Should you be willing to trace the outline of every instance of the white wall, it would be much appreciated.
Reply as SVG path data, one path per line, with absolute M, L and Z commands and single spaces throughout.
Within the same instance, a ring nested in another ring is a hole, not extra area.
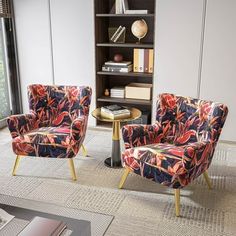
M 24 112 L 28 112 L 27 86 L 33 83 L 37 83 L 52 84 L 53 80 L 52 73 L 52 68 L 51 47 L 50 38 L 49 15 L 48 0 L 14 0 L 14 7 L 16 27 L 17 42 L 19 62 L 19 66 L 21 83 L 21 89 L 22 93 L 23 105 Z
M 94 45 L 93 6 L 93 0 L 14 0 L 14 6 L 16 21 L 16 28 L 22 92 L 23 97 L 24 111 L 28 111 L 26 88 L 29 83 L 62 84 L 88 85 L 95 89 Z M 203 27 L 202 23 L 204 11 L 204 0 L 157 0 L 156 11 L 155 65 L 154 88 L 154 112 L 157 93 L 170 92 L 198 98 L 199 93 L 198 88 L 200 80 L 200 56 Z M 235 59 L 235 20 L 235 0 L 208 0 L 204 46 L 201 88 L 201 97 L 208 99 L 222 101 L 229 105 L 230 111 L 227 123 L 222 137 L 227 140 L 236 141 L 234 120 L 236 116 L 236 111 L 234 103 L 236 99 L 234 94 L 236 70 L 234 65 Z M 90 117 L 89 125 L 95 125 L 95 120 Z M 50 17 L 51 15 L 52 39 L 50 34 Z M 93 97 L 91 111 L 95 106 L 94 95 Z M 54 47 L 51 49 L 51 40 Z M 52 65 L 52 56 L 55 61 Z M 55 76 L 53 79 L 53 67 Z
M 235 123 L 236 115 L 236 105 L 235 107 L 236 95 L 235 91 L 236 85 L 236 22 L 236 0 L 181 0 L 177 1 L 173 0 L 158 0 L 157 3 L 156 25 L 155 60 L 154 94 L 168 92 L 210 100 L 222 102 L 228 105 L 229 109 L 229 113 L 221 138 L 223 140 L 236 141 L 236 127 Z M 155 119 L 155 105 L 156 99 L 154 99 L 153 120 Z M 204 27 L 204 18 L 205 16 L 205 30 Z
M 155 65 L 154 88 L 153 94 L 157 95 L 164 92 L 177 94 L 185 96 L 198 97 L 199 68 L 200 53 L 202 32 L 202 24 L 204 4 L 204 0 L 180 0 L 176 1 L 172 0 L 158 0 L 156 6 L 156 21 L 155 44 Z M 155 119 L 156 101 L 156 97 L 154 97 L 153 102 L 153 122 Z
M 227 140 L 236 141 L 236 126 L 235 122 L 236 116 L 236 73 L 236 0 L 208 0 L 207 4 L 205 37 L 204 42 L 203 59 L 203 63 L 201 81 L 200 97 L 206 99 L 222 102 L 228 105 L 229 109 L 229 113 L 226 122 L 221 138 Z
M 95 95 L 95 75 L 94 42 L 93 7 L 93 0 L 86 1 L 80 0 L 70 0 L 68 5 L 68 0 L 51 0 L 51 16 L 52 36 L 53 54 L 54 66 L 55 84 L 70 85 L 86 85 L 91 86 Z M 92 111 L 95 106 L 95 96 L 91 96 L 93 99 L 91 109 Z M 95 124 L 95 119 L 91 117 L 89 124 L 91 125 Z
M 24 108 L 24 112 L 28 112 L 27 94 L 26 89 L 28 84 L 35 83 L 67 85 L 86 85 L 91 86 L 94 93 L 95 87 L 95 74 L 94 70 L 95 66 L 94 53 L 94 47 L 93 4 L 93 0 L 79 0 L 64 0 L 14 0 L 14 4 L 18 50 L 19 55 L 21 84 Z M 91 117 L 88 125 L 95 125 L 95 120 Z M 91 111 L 95 106 L 94 95 L 92 97 Z M 50 21 L 51 23 L 52 33 L 50 30 Z
M 180 0 L 176 1 L 172 0 L 158 0 L 156 8 L 156 26 L 155 59 L 155 81 L 156 93 L 165 92 L 171 92 L 187 96 L 198 97 L 197 88 L 199 76 L 198 72 L 199 70 L 199 62 L 202 28 L 203 7 L 204 1 L 202 0 Z

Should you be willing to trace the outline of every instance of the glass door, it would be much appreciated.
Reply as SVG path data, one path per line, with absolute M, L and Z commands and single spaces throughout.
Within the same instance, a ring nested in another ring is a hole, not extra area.
M 1 127 L 2 120 L 11 114 L 12 106 L 11 102 L 10 89 L 9 71 L 9 67 L 7 51 L 6 35 L 5 30 L 4 19 L 0 17 L 0 125 Z

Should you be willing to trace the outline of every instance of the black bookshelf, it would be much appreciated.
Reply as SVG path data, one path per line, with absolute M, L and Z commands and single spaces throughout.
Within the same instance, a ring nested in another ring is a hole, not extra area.
M 96 107 L 112 104 L 119 104 L 134 107 L 144 111 L 148 111 L 152 112 L 152 100 L 131 99 L 113 98 L 104 96 L 104 90 L 108 88 L 109 89 L 115 86 L 124 86 L 132 82 L 139 83 L 146 83 L 153 84 L 153 74 L 147 73 L 139 73 L 131 72 L 127 73 L 111 72 L 106 72 L 102 71 L 102 66 L 104 62 L 113 59 L 114 54 L 119 53 L 123 55 L 125 60 L 133 61 L 133 49 L 135 48 L 154 49 L 155 21 L 155 8 L 156 0 L 128 0 L 130 9 L 146 9 L 151 13 L 147 14 L 111 14 L 110 11 L 116 0 L 94 0 L 95 13 L 94 17 L 95 33 L 95 56 L 96 76 L 95 74 L 96 82 Z M 137 38 L 135 38 L 131 32 L 131 26 L 134 21 L 139 19 L 144 19 L 148 25 L 148 34 L 141 40 L 141 44 L 137 44 Z M 108 27 L 118 27 L 119 25 L 126 26 L 126 39 L 125 43 L 113 43 L 109 42 L 108 31 Z M 97 121 L 97 126 L 102 126 L 105 124 Z

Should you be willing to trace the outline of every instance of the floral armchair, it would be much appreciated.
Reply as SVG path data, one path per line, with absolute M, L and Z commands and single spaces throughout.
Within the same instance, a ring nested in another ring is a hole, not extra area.
M 12 115 L 7 120 L 8 125 L 12 138 L 12 144 L 13 150 L 17 156 L 13 172 L 14 176 L 21 156 L 34 156 L 41 157 L 64 158 L 68 158 L 70 165 L 73 179 L 76 180 L 76 176 L 72 157 L 75 157 L 83 143 L 86 131 L 91 97 L 91 89 L 88 87 L 64 86 L 48 86 L 37 84 L 28 86 L 28 93 L 30 112 L 29 114 L 21 115 Z
M 127 125 L 123 127 L 122 132 L 126 150 L 122 153 L 122 160 L 125 171 L 120 183 L 119 187 L 121 189 L 130 171 L 164 185 L 175 189 L 176 209 L 176 215 L 179 216 L 180 208 L 180 189 L 191 183 L 194 179 L 203 174 L 210 189 L 211 183 L 206 171 L 211 163 L 215 148 L 218 140 L 228 112 L 227 107 L 223 104 L 185 97 L 177 96 L 170 94 L 160 94 L 157 104 L 156 119 L 156 123 L 152 125 Z

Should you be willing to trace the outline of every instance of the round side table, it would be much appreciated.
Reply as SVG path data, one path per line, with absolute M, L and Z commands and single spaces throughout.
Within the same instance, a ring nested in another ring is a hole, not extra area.
M 142 115 L 141 111 L 135 108 L 129 108 L 131 112 L 131 116 L 127 118 L 123 119 L 115 119 L 115 120 L 102 117 L 101 114 L 101 108 L 97 108 L 92 112 L 92 116 L 97 119 L 104 122 L 112 122 L 112 127 L 113 131 L 112 136 L 112 150 L 111 157 L 107 158 L 104 162 L 106 166 L 114 168 L 117 167 L 122 167 L 121 163 L 121 159 L 120 140 L 120 123 L 123 122 L 131 121 L 137 119 Z

